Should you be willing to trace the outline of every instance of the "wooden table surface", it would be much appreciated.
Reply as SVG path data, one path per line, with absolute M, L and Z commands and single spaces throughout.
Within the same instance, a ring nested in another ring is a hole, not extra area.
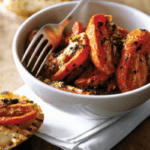
M 24 85 L 24 83 L 19 74 L 17 70 L 13 59 L 12 48 L 12 43 L 14 35 L 21 23 L 21 22 L 17 20 L 12 17 L 5 15 L 0 9 L 0 91 L 14 91 L 16 90 L 23 85 Z M 113 148 L 111 149 L 114 150 L 150 150 L 150 116 L 145 120 L 134 130 L 125 138 Z M 61 150 L 61 149 L 57 147 L 50 144 L 34 135 L 28 140 L 12 150 L 27 150 L 25 149 L 32 150 Z M 112 1 L 128 5 L 138 9 L 150 15 L 150 0 L 110 0 Z

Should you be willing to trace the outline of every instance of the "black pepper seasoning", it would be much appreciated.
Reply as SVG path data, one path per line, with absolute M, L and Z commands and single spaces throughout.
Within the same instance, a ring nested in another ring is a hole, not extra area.
M 140 57 L 139 61 L 140 59 L 140 62 L 144 62 L 143 61 Z
M 136 74 L 138 72 L 135 70 L 133 70 L 133 73 Z
M 127 86 L 123 86 L 122 90 L 124 90 L 126 87 Z
M 123 66 L 121 66 L 120 69 L 123 69 Z
M 103 40 L 100 41 L 100 44 L 103 44 L 107 39 L 108 38 L 104 37 Z
M 42 122 L 44 121 L 41 119 L 36 118 L 37 121 Z
M 142 49 L 142 44 L 141 44 L 137 47 L 136 51 L 138 51 Z
M 115 63 L 114 65 L 117 70 L 118 65 Z
M 79 44 L 75 44 L 75 49 L 76 51 L 79 47 Z
M 103 44 L 105 42 L 102 40 L 101 39 L 100 44 Z
M 34 103 L 31 99 L 29 102 L 30 103 Z
M 8 99 L 7 98 L 3 98 L 5 99 L 2 99 L 3 103 L 7 105 L 10 105 L 10 103 Z
M 112 31 L 115 31 L 116 29 L 116 25 L 114 23 L 112 27 L 113 28 Z
M 17 99 L 12 99 L 10 100 L 11 104 L 15 104 L 19 103 L 19 100 Z
M 26 130 L 31 131 L 32 131 L 32 128 L 29 128 Z
M 143 32 L 144 31 L 148 31 L 145 29 L 139 29 Z
M 130 58 L 128 57 L 126 57 L 125 60 L 126 61 Z
M 76 65 L 77 64 L 73 64 L 72 67 L 75 67 Z
M 101 26 L 103 26 L 103 22 L 98 22 L 98 26 L 96 26 L 100 29 Z
M 139 43 L 136 41 L 135 40 L 134 45 L 137 45 Z
M 84 50 L 85 46 L 85 45 L 81 43 L 81 48 L 83 48 Z
M 100 31 L 101 36 L 102 35 L 102 31 Z

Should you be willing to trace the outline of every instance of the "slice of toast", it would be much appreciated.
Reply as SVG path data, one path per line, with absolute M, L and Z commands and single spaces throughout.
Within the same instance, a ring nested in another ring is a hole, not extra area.
M 30 119 L 30 120 L 17 124 L 4 125 L 0 125 L 0 150 L 8 150 L 16 146 L 30 138 L 39 128 L 43 122 L 44 118 L 44 116 L 40 107 L 39 105 L 38 107 L 38 111 L 35 117 Z M 0 94 L 0 101 L 2 101 L 4 99 L 13 99 L 21 101 L 21 100 L 25 100 L 29 101 L 33 103 L 33 101 L 31 101 L 24 96 L 20 97 L 20 96 L 11 92 L 4 92 Z

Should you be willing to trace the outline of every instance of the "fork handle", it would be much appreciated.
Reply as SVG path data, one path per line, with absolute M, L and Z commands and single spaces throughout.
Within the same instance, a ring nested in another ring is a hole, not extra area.
M 79 11 L 84 5 L 84 4 L 88 2 L 90 0 L 82 0 L 79 2 L 78 3 L 73 9 L 65 18 L 64 20 L 59 23 L 59 24 L 63 24 L 66 20 L 69 20 L 67 19 L 71 20 L 73 15 L 74 15 L 74 13 Z

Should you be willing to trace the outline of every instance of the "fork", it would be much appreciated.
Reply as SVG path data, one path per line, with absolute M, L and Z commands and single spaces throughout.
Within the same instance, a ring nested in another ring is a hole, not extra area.
M 65 19 L 58 24 L 49 23 L 40 28 L 40 29 L 36 34 L 30 43 L 25 52 L 22 58 L 21 62 L 24 63 L 26 60 L 26 66 L 28 70 L 30 65 L 30 68 L 32 75 L 34 71 L 35 77 L 37 77 L 41 70 L 48 56 L 48 54 L 53 52 L 55 48 L 59 45 L 60 40 L 61 40 L 64 29 L 69 23 L 71 20 L 74 13 L 79 11 L 82 7 L 88 0 L 81 0 L 65 18 Z M 27 56 L 31 53 L 32 51 L 32 53 L 31 57 L 27 60 Z M 35 58 L 37 53 L 39 54 L 36 60 L 36 58 Z M 32 63 L 32 67 L 31 65 Z M 38 67 L 40 68 L 37 68 Z

